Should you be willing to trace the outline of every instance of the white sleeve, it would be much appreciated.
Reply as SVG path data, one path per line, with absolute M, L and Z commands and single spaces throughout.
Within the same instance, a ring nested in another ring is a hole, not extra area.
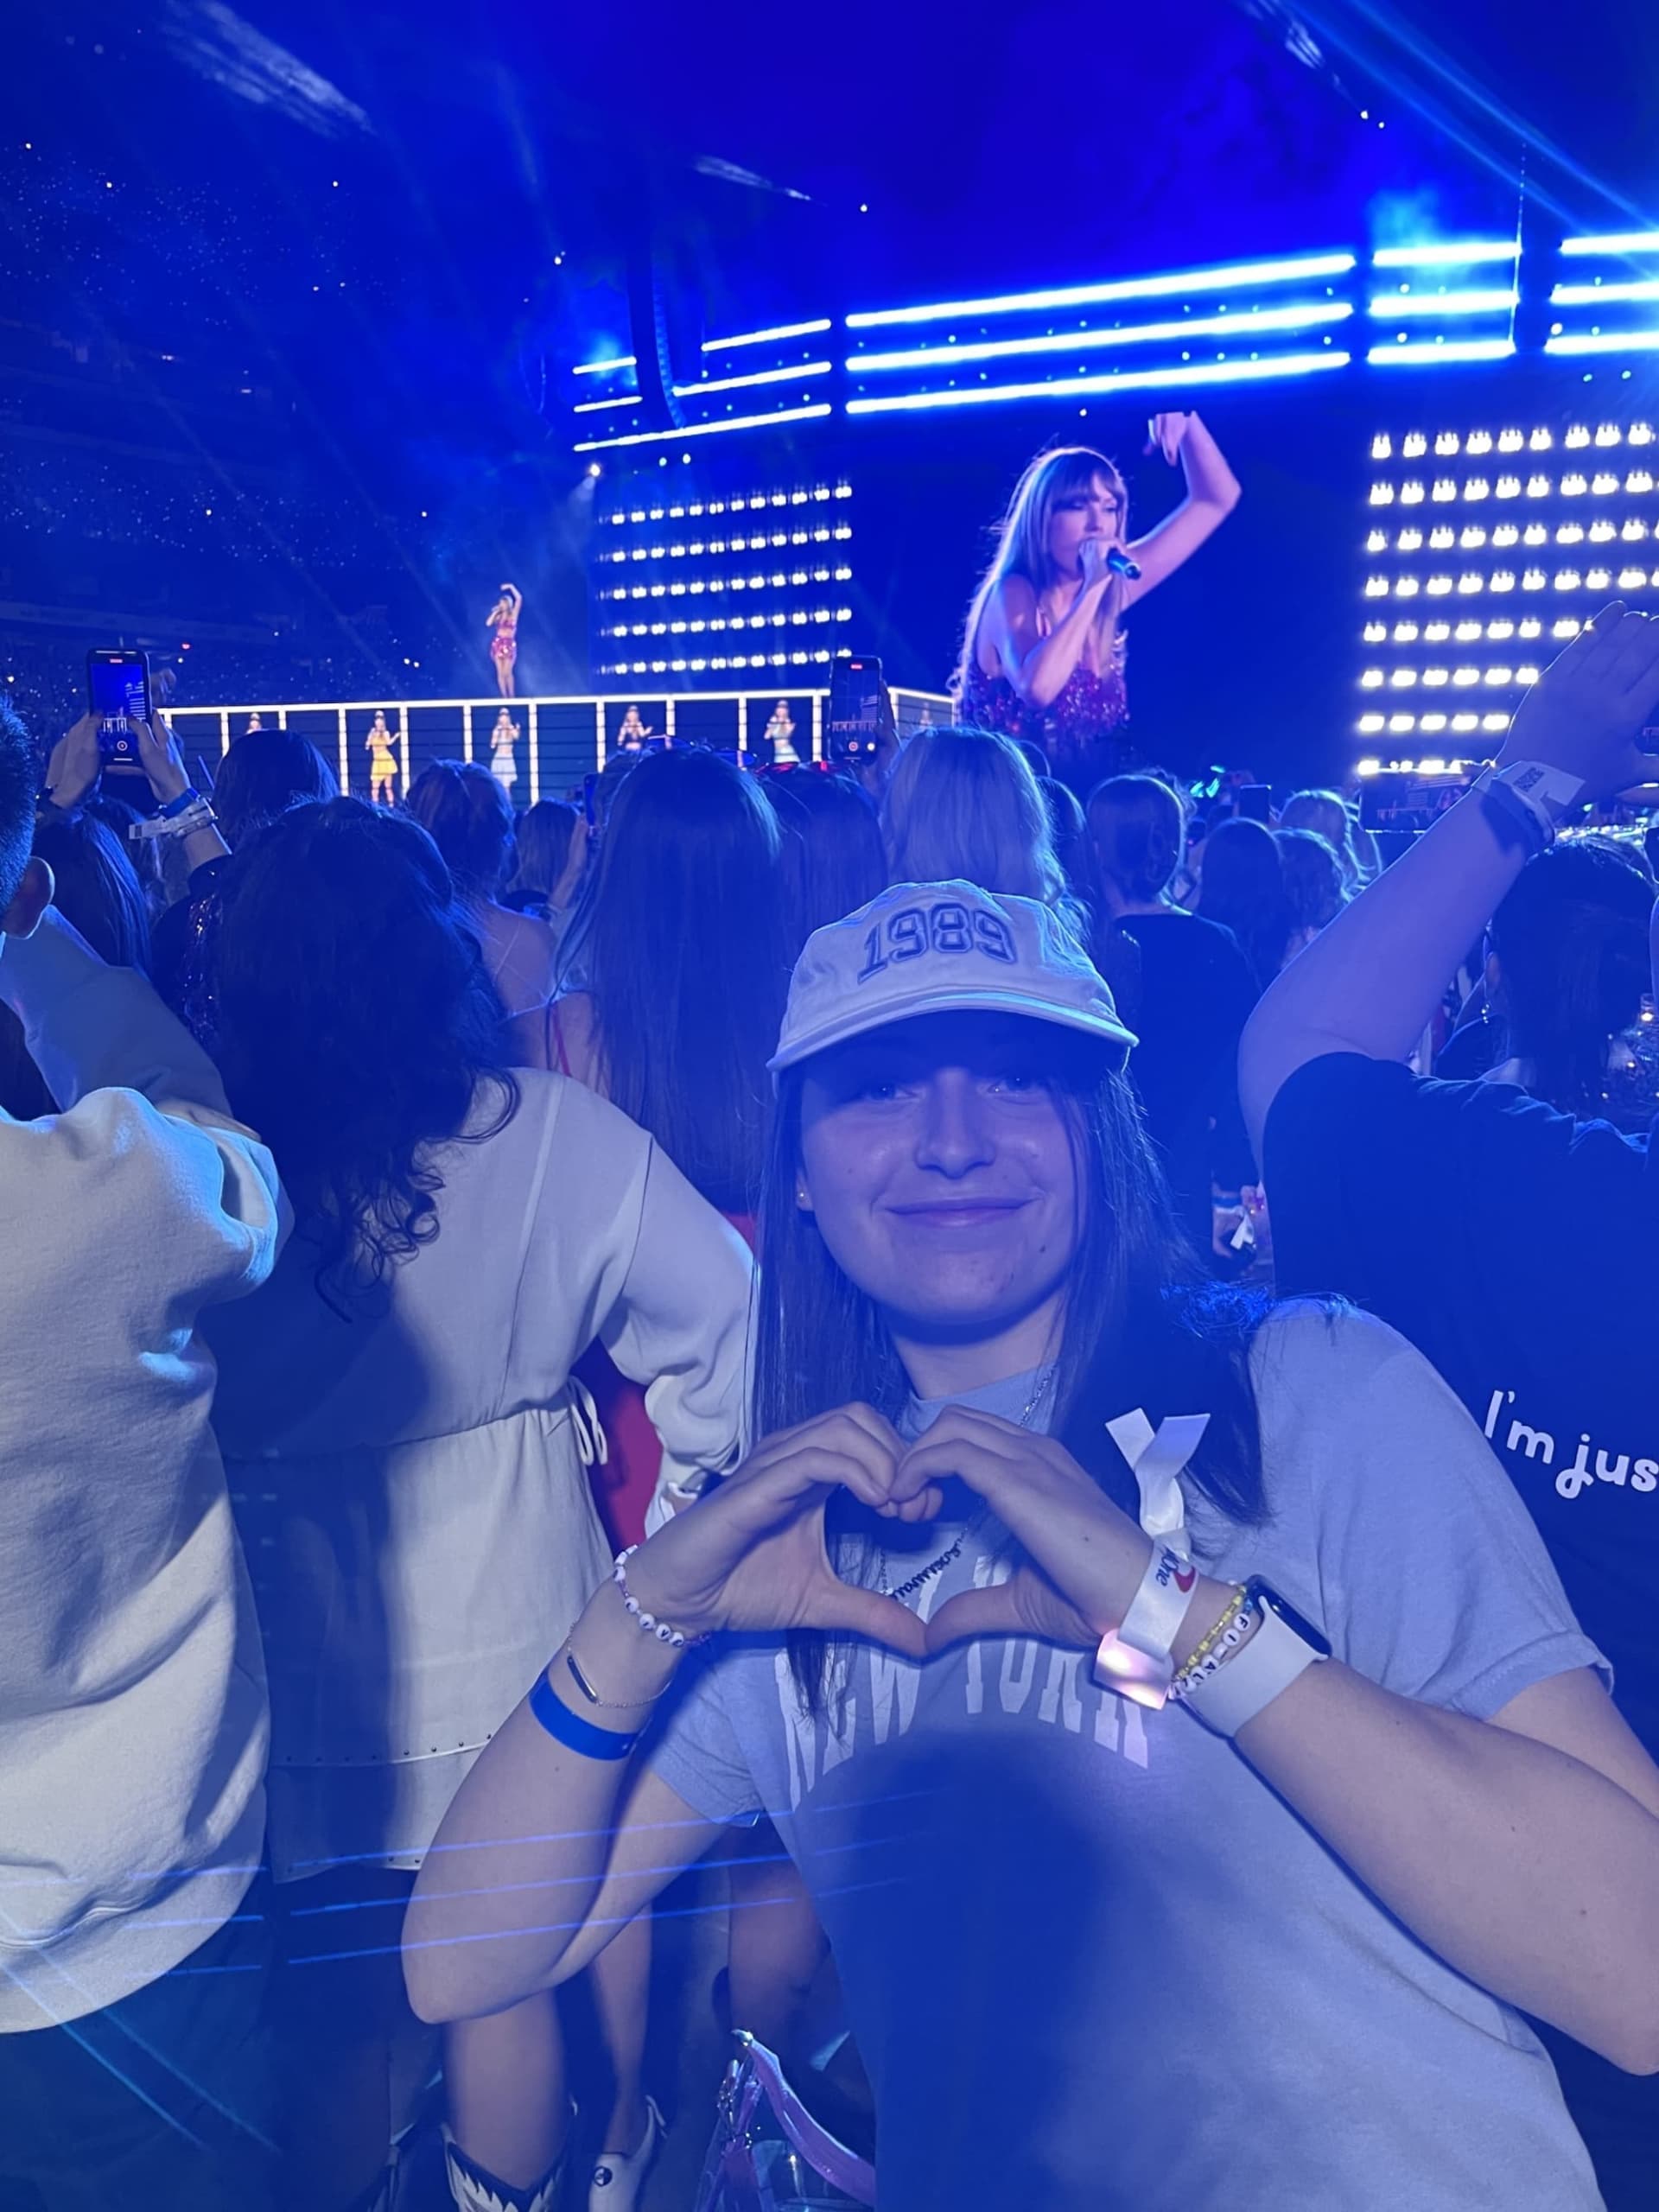
M 6 938 L 0 963 L 0 996 L 22 1020 L 29 1050 L 66 1112 L 34 1128 L 41 1147 L 35 1166 L 68 1205 L 95 1196 L 86 1168 L 99 1165 L 95 1204 L 107 1213 L 124 1214 L 124 1232 L 178 1255 L 188 1280 L 176 1287 L 200 1300 L 239 1296 L 265 1281 L 289 1224 L 274 1163 L 265 1147 L 232 1117 L 216 1068 L 138 972 L 104 963 L 61 915 L 49 908 L 32 938 Z M 59 1186 L 59 1169 L 79 1179 Z
M 646 1162 L 632 1250 L 620 1294 L 601 1325 L 600 1338 L 620 1372 L 645 1386 L 645 1408 L 664 1447 L 661 1469 L 646 1525 L 657 1527 L 672 1506 L 696 1494 L 702 1474 L 730 1470 L 741 1452 L 746 1407 L 747 1353 L 753 1268 L 744 1241 L 653 1143 Z

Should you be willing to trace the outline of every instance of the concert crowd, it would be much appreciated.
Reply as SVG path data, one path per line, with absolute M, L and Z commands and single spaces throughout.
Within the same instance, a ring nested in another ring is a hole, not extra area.
M 1494 766 L 1404 851 L 1382 853 L 1344 792 L 1268 793 L 1243 772 L 1205 798 L 1128 752 L 1121 613 L 1225 521 L 1238 486 L 1196 417 L 1157 417 L 1185 501 L 1135 542 L 1109 463 L 1049 454 L 1027 474 L 963 638 L 962 720 L 844 762 L 762 770 L 688 747 L 622 756 L 584 791 L 520 811 L 486 766 L 438 763 L 391 806 L 347 797 L 302 737 L 252 731 L 201 792 L 159 715 L 117 774 L 97 720 L 35 733 L 0 707 L 0 1157 L 10 1229 L 0 1295 L 10 1375 L 0 1444 L 0 2202 L 20 2212 L 757 2212 L 878 2202 L 889 2212 L 1637 2210 L 1659 2194 L 1659 1516 L 1650 868 L 1641 843 L 1586 823 L 1649 774 L 1637 740 L 1659 702 L 1659 620 L 1606 608 L 1526 696 Z

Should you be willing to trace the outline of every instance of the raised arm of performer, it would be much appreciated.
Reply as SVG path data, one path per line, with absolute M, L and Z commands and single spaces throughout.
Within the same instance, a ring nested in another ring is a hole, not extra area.
M 1120 474 L 1105 457 L 1085 448 L 1064 448 L 1037 457 L 1022 477 L 1005 518 L 1000 546 L 970 615 L 963 673 L 968 690 L 995 673 L 1005 678 L 1020 702 L 1040 711 L 1052 705 L 1080 666 L 1103 674 L 1111 665 L 1116 625 L 1123 609 L 1166 578 L 1208 538 L 1237 505 L 1241 488 L 1208 429 L 1195 414 L 1160 414 L 1149 423 L 1150 444 L 1183 468 L 1188 496 L 1140 541 L 1126 544 L 1127 491 Z M 1113 551 L 1127 555 L 1142 572 L 1129 582 L 1108 564 Z
M 1148 426 L 1148 453 L 1157 449 L 1173 467 L 1179 460 L 1186 484 L 1186 496 L 1179 505 L 1128 549 L 1142 574 L 1127 586 L 1126 603 L 1132 605 L 1173 573 L 1209 538 L 1234 510 L 1242 496 L 1241 486 L 1209 429 L 1196 412 L 1174 412 L 1154 416 Z

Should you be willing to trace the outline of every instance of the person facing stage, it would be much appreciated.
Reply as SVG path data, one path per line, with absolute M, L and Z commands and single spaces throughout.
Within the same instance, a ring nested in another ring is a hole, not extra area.
M 1128 765 L 1129 747 L 1116 734 L 1128 719 L 1122 617 L 1127 608 L 1174 572 L 1221 524 L 1238 502 L 1241 488 L 1210 432 L 1194 413 L 1164 413 L 1150 419 L 1148 446 L 1183 468 L 1187 497 L 1139 541 L 1127 542 L 1128 492 L 1116 466 L 1091 448 L 1060 447 L 1037 455 L 1022 474 L 1003 519 L 997 550 L 969 610 L 960 670 L 961 721 L 1040 745 L 1058 777 L 1085 797 L 1097 781 Z M 1140 571 L 1131 579 L 1109 565 L 1116 551 Z

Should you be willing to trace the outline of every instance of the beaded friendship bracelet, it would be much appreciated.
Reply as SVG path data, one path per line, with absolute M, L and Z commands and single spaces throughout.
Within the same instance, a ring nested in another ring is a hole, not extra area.
M 1250 1637 L 1256 1624 L 1256 1612 L 1244 1586 L 1236 1586 L 1230 1604 L 1209 1634 L 1201 1641 L 1171 1687 L 1171 1696 L 1180 1700 L 1217 1674 Z
M 695 1647 L 708 1639 L 700 1636 L 689 1637 L 682 1631 L 645 1611 L 629 1589 L 626 1579 L 626 1563 L 639 1548 L 632 1545 L 618 1554 L 614 1564 L 613 1579 L 627 1611 L 642 1630 L 654 1636 L 658 1641 L 674 1649 Z

